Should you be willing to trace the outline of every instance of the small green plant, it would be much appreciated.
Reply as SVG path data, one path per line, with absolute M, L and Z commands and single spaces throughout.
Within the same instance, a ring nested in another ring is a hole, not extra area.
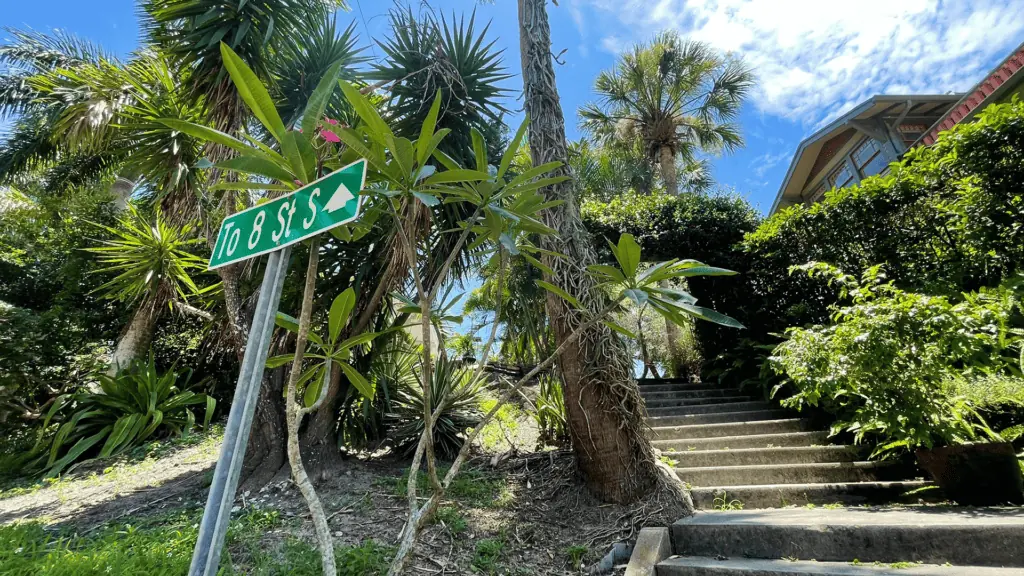
M 496 574 L 498 566 L 498 562 L 503 555 L 506 545 L 504 538 L 492 538 L 482 539 L 477 542 L 475 549 L 475 554 L 471 565 L 474 571 L 486 574 Z
M 713 499 L 713 509 L 717 511 L 731 511 L 742 510 L 744 506 L 740 500 L 734 499 L 729 499 L 727 492 L 723 491 Z
M 443 525 L 452 535 L 458 535 L 463 533 L 469 528 L 466 521 L 457 508 L 450 506 L 442 506 L 435 512 L 434 519 L 434 523 Z
M 660 461 L 670 467 L 674 467 L 678 465 L 678 460 L 672 458 L 666 455 L 662 454 L 659 458 Z
M 513 440 L 519 428 L 519 419 L 522 414 L 518 407 L 513 404 L 504 404 L 497 411 L 492 419 L 482 430 L 479 437 L 482 447 L 488 451 L 501 451 L 511 449 L 510 441 Z M 480 409 L 482 413 L 487 413 L 498 404 L 496 399 L 487 399 L 480 402 Z
M 824 504 L 822 507 L 825 509 L 830 510 L 834 510 L 843 508 L 845 506 L 841 503 L 837 502 L 836 503 L 832 503 Z
M 589 548 L 587 546 L 579 545 L 573 545 L 565 548 L 565 553 L 568 558 L 571 569 L 577 570 L 581 568 L 583 559 L 589 552 Z
M 151 356 L 148 361 L 136 361 L 115 376 L 97 375 L 100 388 L 98 392 L 83 391 L 58 397 L 44 418 L 40 438 L 29 455 L 25 466 L 27 470 L 42 470 L 47 477 L 56 476 L 70 466 L 95 458 L 105 458 L 122 454 L 152 438 L 189 434 L 196 424 L 196 416 L 191 407 L 198 405 L 205 407 L 202 427 L 208 427 L 216 404 L 212 397 L 188 389 L 206 387 L 206 380 L 190 385 L 191 370 L 175 371 L 173 367 L 162 374 L 158 372 Z M 51 430 L 51 425 L 57 425 L 56 431 Z

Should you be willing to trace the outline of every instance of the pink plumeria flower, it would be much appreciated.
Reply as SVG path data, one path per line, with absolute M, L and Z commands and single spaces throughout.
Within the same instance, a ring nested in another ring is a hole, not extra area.
M 325 141 L 333 143 L 339 143 L 340 139 L 335 133 L 329 130 L 322 129 L 320 133 L 321 136 Z
M 325 117 L 324 120 L 327 123 L 331 125 L 337 125 L 338 123 L 338 121 L 334 119 L 332 119 Z

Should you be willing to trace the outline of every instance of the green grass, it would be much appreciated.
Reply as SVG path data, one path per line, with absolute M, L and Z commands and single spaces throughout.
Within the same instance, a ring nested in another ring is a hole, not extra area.
M 503 451 L 511 448 L 506 437 L 514 438 L 519 428 L 519 419 L 523 417 L 521 410 L 514 404 L 506 403 L 496 412 L 494 417 L 481 431 L 479 438 L 482 447 L 488 451 Z M 487 414 L 497 403 L 497 399 L 489 399 L 479 402 L 482 413 Z
M 433 524 L 441 524 L 453 535 L 458 535 L 465 532 L 468 528 L 468 524 L 457 508 L 449 506 L 441 506 L 435 513 L 433 520 Z
M 198 511 L 189 511 L 166 516 L 139 524 L 121 523 L 105 527 L 91 534 L 85 535 L 49 530 L 39 523 L 24 523 L 0 527 L 0 574 L 14 576 L 28 575 L 51 576 L 78 576 L 116 574 L 145 574 L 149 576 L 175 575 L 187 572 L 197 531 L 193 526 L 198 520 Z
M 477 469 L 463 468 L 450 485 L 446 493 L 446 499 L 455 500 L 476 508 L 503 508 L 508 506 L 514 496 L 503 478 Z M 388 481 L 391 485 L 393 493 L 397 496 L 406 496 L 409 474 L 407 469 L 401 476 Z M 430 494 L 430 488 L 428 479 L 425 471 L 417 475 L 417 489 L 419 494 Z M 448 471 L 449 466 L 438 466 L 438 475 L 443 478 L 444 474 Z
M 187 573 L 198 530 L 202 509 L 192 508 L 133 521 L 113 523 L 88 534 L 78 534 L 65 530 L 52 530 L 37 522 L 0 526 L 0 576 L 89 576 L 110 575 L 179 576 Z M 227 550 L 223 558 L 221 574 L 225 576 L 239 574 L 267 576 L 321 576 L 320 556 L 314 544 L 290 537 L 282 543 L 267 542 L 267 534 L 284 525 L 277 512 L 249 508 L 230 523 L 227 538 Z M 394 552 L 392 548 L 367 539 L 361 546 L 336 548 L 339 576 L 375 576 L 385 573 Z
M 505 551 L 506 543 L 504 538 L 499 537 L 479 540 L 476 545 L 474 558 L 471 565 L 472 569 L 476 572 L 490 575 L 491 574 L 497 574 L 498 564 Z
M 186 437 L 176 437 L 148 442 L 131 450 L 126 454 L 110 461 L 109 465 L 101 471 L 78 476 L 67 475 L 56 478 L 37 478 L 27 477 L 13 478 L 0 485 L 0 499 L 4 499 L 36 492 L 45 488 L 59 489 L 73 482 L 83 482 L 86 486 L 97 485 L 101 482 L 121 482 L 153 469 L 161 465 L 161 459 L 175 452 L 194 447 L 198 447 L 195 453 L 181 463 L 189 464 L 215 458 L 223 435 L 223 426 L 213 424 L 207 432 L 195 432 Z

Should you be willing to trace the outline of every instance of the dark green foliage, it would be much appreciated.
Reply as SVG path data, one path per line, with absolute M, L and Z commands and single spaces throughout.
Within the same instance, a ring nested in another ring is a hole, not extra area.
M 792 394 L 782 405 L 797 407 L 820 407 L 837 419 L 831 431 L 852 433 L 855 442 L 878 445 L 873 455 L 885 456 L 902 451 L 972 440 L 994 435 L 978 414 L 975 402 L 955 386 L 958 380 L 986 377 L 1021 378 L 1018 342 L 1011 329 L 1021 322 L 1018 294 L 1009 286 L 964 295 L 958 304 L 945 297 L 901 291 L 885 280 L 880 267 L 870 267 L 860 280 L 823 263 L 802 267 L 812 276 L 822 277 L 838 288 L 845 305 L 834 309 L 831 324 L 787 329 L 786 340 L 774 350 L 771 362 L 774 369 L 785 377 L 779 388 L 789 388 Z
M 279 101 L 278 106 L 287 125 L 296 124 L 310 97 L 319 82 L 333 66 L 341 64 L 336 76 L 351 81 L 356 78 L 354 67 L 367 59 L 359 55 L 362 49 L 356 46 L 357 40 L 354 20 L 339 33 L 336 18 L 324 18 L 317 14 L 309 14 L 309 21 L 303 26 L 311 32 L 303 35 L 302 41 L 283 42 L 272 59 L 275 82 L 273 86 L 274 95 Z M 354 114 L 337 89 L 331 96 L 325 112 L 328 117 L 353 124 Z
M 474 427 L 480 422 L 479 398 L 483 381 L 474 379 L 472 370 L 462 367 L 456 362 L 440 355 L 434 364 L 434 375 L 431 383 L 432 403 L 436 416 L 434 431 L 434 447 L 438 458 L 450 460 L 454 458 L 463 445 L 466 430 Z M 408 381 L 409 385 L 398 389 L 392 403 L 393 411 L 387 418 L 392 424 L 391 439 L 399 450 L 411 455 L 415 450 L 423 431 L 423 393 L 417 376 Z
M 75 384 L 81 374 L 93 371 L 97 355 L 117 334 L 123 322 L 122 312 L 90 291 L 97 284 L 91 274 L 98 268 L 95 256 L 83 251 L 99 233 L 88 221 L 112 223 L 112 210 L 106 193 L 94 190 L 81 190 L 69 197 L 55 197 L 32 186 L 25 189 L 25 194 L 12 190 L 0 192 L 0 426 L 7 432 L 41 417 L 40 408 L 48 399 Z
M 740 312 L 749 300 L 747 281 L 744 277 L 748 268 L 746 255 L 738 249 L 744 235 L 756 229 L 759 221 L 756 211 L 744 200 L 735 195 L 709 195 L 683 194 L 678 196 L 657 193 L 649 195 L 628 194 L 604 202 L 589 200 L 582 205 L 581 211 L 586 226 L 593 236 L 602 261 L 612 262 L 612 254 L 606 248 L 605 238 L 615 242 L 623 232 L 632 234 L 643 249 L 645 260 L 655 262 L 676 258 L 690 258 L 739 272 L 737 276 L 715 276 L 688 280 L 689 291 L 701 305 L 727 313 L 746 325 L 747 321 Z M 735 343 L 744 333 L 708 322 L 698 322 L 694 325 L 706 357 L 711 357 Z
M 151 357 L 148 362 L 138 361 L 114 377 L 97 375 L 99 390 L 94 392 L 86 390 L 57 397 L 42 423 L 40 439 L 26 459 L 25 469 L 29 471 L 43 470 L 48 477 L 58 475 L 67 467 L 94 457 L 104 458 L 118 455 L 150 438 L 171 435 L 187 435 L 196 424 L 197 418 L 192 406 L 204 406 L 203 428 L 208 427 L 215 405 L 213 398 L 188 388 L 203 388 L 205 380 L 191 385 L 191 370 L 176 372 L 173 367 L 162 374 L 158 373 Z

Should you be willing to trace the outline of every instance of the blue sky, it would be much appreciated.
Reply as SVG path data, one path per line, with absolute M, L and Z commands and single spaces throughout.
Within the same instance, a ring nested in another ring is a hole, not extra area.
M 686 37 L 702 40 L 745 59 L 759 74 L 759 85 L 739 116 L 747 147 L 731 155 L 713 159 L 715 175 L 720 184 L 735 189 L 763 211 L 769 208 L 800 139 L 873 94 L 936 93 L 968 90 L 1024 39 L 1024 0 L 863 0 L 838 2 L 818 0 L 561 0 L 558 7 L 549 4 L 555 54 L 565 50 L 556 72 L 569 138 L 578 138 L 576 109 L 593 98 L 592 81 L 600 70 L 611 67 L 618 52 L 664 29 L 676 29 Z M 136 48 L 140 36 L 134 1 L 105 0 L 101 3 L 77 0 L 4 1 L 0 25 L 41 30 L 61 29 L 91 40 L 122 56 Z M 516 1 L 500 0 L 482 6 L 472 1 L 440 0 L 430 4 L 446 14 L 478 11 L 478 20 L 491 22 L 491 34 L 505 51 L 505 64 L 515 76 L 508 81 L 510 110 L 521 108 Z M 386 12 L 393 4 L 379 0 L 352 0 L 352 12 L 338 14 L 341 21 L 355 20 L 363 44 L 388 32 Z M 367 49 L 369 57 L 380 56 L 380 50 Z

